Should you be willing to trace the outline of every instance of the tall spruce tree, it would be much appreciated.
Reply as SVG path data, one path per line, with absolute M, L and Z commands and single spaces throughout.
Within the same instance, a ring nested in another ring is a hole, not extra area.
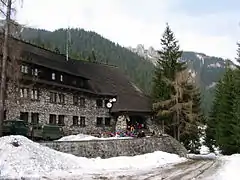
M 235 147 L 234 151 L 237 153 L 240 153 L 240 66 L 237 66 L 235 77 L 235 99 L 233 103 L 233 113 L 234 125 L 232 126 L 232 130 L 234 137 L 232 137 L 234 141 Z M 237 53 L 237 57 L 236 59 L 239 64 L 240 62 L 240 45 L 238 42 L 237 47 L 238 45 Z
M 178 42 L 175 37 L 173 32 L 170 28 L 168 24 L 167 25 L 162 37 L 161 42 L 162 49 L 157 52 L 159 56 L 155 70 L 155 74 L 153 78 L 153 84 L 152 93 L 153 101 L 158 102 L 156 101 L 169 99 L 172 93 L 172 89 L 171 87 L 167 85 L 167 83 L 163 81 L 163 78 L 167 78 L 173 81 L 176 73 L 184 69 L 185 69 L 185 63 L 178 62 L 178 59 L 180 59 L 182 55 L 182 51 L 180 49 Z
M 220 82 L 219 82 L 217 87 L 214 101 L 212 110 L 210 114 L 210 117 L 207 122 L 206 137 L 206 143 L 210 150 L 213 150 L 213 144 L 219 147 L 223 154 L 231 154 L 236 152 L 235 135 L 233 128 L 237 128 L 236 121 L 234 117 L 234 103 L 236 99 L 236 93 L 235 82 L 236 72 L 228 67 L 226 72 L 224 76 Z
M 174 90 L 173 86 L 165 81 L 165 79 L 169 79 L 169 81 L 174 81 L 177 72 L 179 72 L 185 69 L 185 63 L 182 63 L 178 61 L 181 58 L 182 52 L 178 43 L 174 35 L 174 34 L 167 23 L 166 29 L 163 34 L 163 36 L 161 40 L 161 44 L 162 48 L 158 52 L 159 57 L 157 63 L 157 65 L 155 69 L 155 75 L 153 79 L 152 96 L 153 103 L 156 103 L 160 101 L 164 101 L 170 99 L 173 94 L 175 93 Z M 159 120 L 155 123 L 163 124 L 159 122 L 165 120 L 164 130 L 165 128 L 167 132 L 167 133 L 175 137 L 176 139 L 176 132 L 175 135 L 176 129 L 175 122 L 172 121 L 172 117 L 168 115 L 163 115 L 157 116 L 156 120 Z
M 216 117 L 217 117 L 220 107 L 221 92 L 223 88 L 223 85 L 222 80 L 219 80 L 219 81 L 216 86 L 214 98 L 213 105 L 210 113 L 206 123 L 207 127 L 205 130 L 206 138 L 205 136 L 204 142 L 205 140 L 204 144 L 209 148 L 210 152 L 214 152 L 214 147 L 216 147 L 216 141 L 215 137 L 216 137 L 217 122 L 218 122 Z

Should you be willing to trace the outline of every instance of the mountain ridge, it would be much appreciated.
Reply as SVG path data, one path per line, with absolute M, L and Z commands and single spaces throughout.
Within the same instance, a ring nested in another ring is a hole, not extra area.
M 209 56 L 204 53 L 197 52 L 191 51 L 183 51 L 182 57 L 178 60 L 186 62 L 194 77 L 195 76 L 199 79 L 199 80 L 201 84 L 202 78 L 201 80 L 201 73 L 202 71 L 207 72 L 211 76 L 209 71 L 218 71 L 217 68 L 219 68 L 221 72 L 218 72 L 222 75 L 223 71 L 225 71 L 226 67 L 229 66 L 232 68 L 236 68 L 236 64 L 231 61 L 232 60 L 222 58 L 220 57 L 213 56 Z M 156 67 L 158 56 L 157 50 L 156 50 L 152 47 L 151 46 L 147 49 L 144 48 L 144 45 L 140 44 L 135 47 L 137 48 L 129 47 L 128 48 L 128 49 L 154 64 Z M 207 88 L 212 88 L 208 86 L 210 86 L 214 83 L 215 83 L 220 79 L 217 77 L 209 81 L 205 80 L 204 78 L 202 83 L 205 83 L 204 87 Z

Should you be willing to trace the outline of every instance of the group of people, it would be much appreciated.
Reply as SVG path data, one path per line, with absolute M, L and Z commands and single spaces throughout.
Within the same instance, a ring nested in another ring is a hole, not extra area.
M 115 136 L 122 137 L 135 137 L 139 138 L 144 137 L 146 136 L 144 130 L 143 131 L 144 125 L 144 124 L 137 123 L 134 125 L 132 124 L 127 126 L 127 127 L 126 131 L 109 132 L 107 132 L 101 133 L 100 137 L 117 137 Z
M 140 130 L 144 128 L 144 124 L 137 123 L 135 124 L 136 125 L 132 124 L 127 127 L 127 130 L 130 130 L 131 132 L 135 132 Z

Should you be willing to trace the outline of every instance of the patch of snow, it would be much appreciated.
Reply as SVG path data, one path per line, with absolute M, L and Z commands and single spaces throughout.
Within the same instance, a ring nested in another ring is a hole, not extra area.
M 79 134 L 75 135 L 71 135 L 63 137 L 55 141 L 82 141 L 97 140 L 105 140 L 120 139 L 129 139 L 133 137 L 120 137 L 118 136 L 105 138 L 101 137 L 101 138 L 89 135 L 83 134 Z
M 206 136 L 205 129 L 206 131 L 207 126 L 205 125 L 203 126 L 199 126 L 199 127 L 201 130 L 203 134 L 200 138 L 200 143 L 201 145 L 200 150 L 200 154 L 205 155 L 210 153 L 210 151 L 208 147 L 204 145 L 204 140 Z M 218 147 L 213 146 L 214 152 L 214 154 L 218 155 L 222 154 L 221 153 Z
M 235 65 L 231 64 L 230 66 L 231 70 L 232 68 L 233 70 L 237 68 Z
M 218 68 L 222 67 L 222 66 L 218 61 L 217 63 L 208 65 L 207 67 L 211 67 Z
M 220 157 L 220 160 L 224 163 L 220 169 L 219 170 L 215 177 L 216 180 L 227 180 L 225 179 L 234 180 L 239 180 L 240 161 L 240 154 L 233 154 L 235 155 L 228 156 L 224 156 Z
M 145 169 L 150 169 L 164 166 L 169 165 L 174 163 L 178 163 L 188 160 L 185 158 L 181 158 L 177 155 L 159 151 L 152 153 L 130 157 L 115 157 L 107 159 L 103 159 L 99 158 L 90 159 L 83 157 L 77 157 L 73 155 L 60 152 L 54 150 L 31 141 L 25 137 L 21 136 L 7 136 L 0 138 L 0 180 L 5 178 L 10 179 L 32 178 L 31 179 L 46 177 L 51 177 L 51 179 L 58 179 L 59 177 L 70 176 L 76 175 L 80 177 L 87 174 L 93 174 L 111 172 L 124 171 L 139 172 Z M 14 146 L 12 142 L 18 142 L 19 146 Z
M 196 54 L 196 57 L 201 60 L 201 67 L 204 63 L 204 57 L 202 55 L 198 54 Z
M 187 158 L 197 160 L 212 160 L 216 159 L 216 155 L 214 153 L 211 153 L 207 154 L 187 154 Z
M 206 89 L 209 89 L 215 87 L 217 83 L 216 82 L 212 82 L 209 86 L 206 87 Z

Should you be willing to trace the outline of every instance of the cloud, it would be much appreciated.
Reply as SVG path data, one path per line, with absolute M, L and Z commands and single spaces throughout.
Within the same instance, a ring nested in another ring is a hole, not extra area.
M 24 0 L 24 4 L 23 9 L 19 9 L 17 19 L 21 22 L 30 26 L 42 28 L 50 30 L 67 27 L 69 25 L 72 27 L 78 27 L 94 31 L 111 40 L 125 46 L 135 46 L 141 43 L 147 47 L 152 46 L 158 49 L 160 48 L 160 39 L 165 28 L 165 23 L 168 22 L 175 33 L 183 50 L 190 50 L 204 53 L 211 55 L 226 57 L 233 59 L 236 53 L 236 43 L 239 37 L 239 33 L 240 29 L 238 25 L 238 18 L 240 14 L 238 11 L 222 10 L 225 8 L 217 8 L 222 11 L 212 10 L 208 7 L 208 11 L 204 11 L 204 6 L 198 7 L 184 3 L 180 4 L 178 0 L 100 0 L 71 0 L 67 1 L 55 0 Z M 197 12 L 193 14 L 191 10 L 198 8 Z

